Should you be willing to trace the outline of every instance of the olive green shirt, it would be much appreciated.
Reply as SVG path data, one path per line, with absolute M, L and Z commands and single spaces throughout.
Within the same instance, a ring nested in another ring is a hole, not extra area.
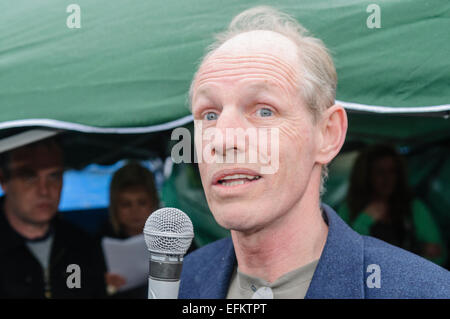
M 245 274 L 240 271 L 238 267 L 235 267 L 227 295 L 226 299 L 272 299 L 269 297 L 273 296 L 273 299 L 304 299 L 308 289 L 319 260 L 315 260 L 315 261 L 289 272 L 279 278 L 275 282 L 270 283 L 262 279 Z

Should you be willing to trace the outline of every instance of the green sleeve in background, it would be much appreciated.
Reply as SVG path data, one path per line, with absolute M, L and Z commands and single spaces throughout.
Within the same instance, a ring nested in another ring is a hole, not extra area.
M 417 240 L 423 244 L 438 244 L 441 248 L 441 252 L 440 256 L 433 258 L 428 258 L 432 261 L 442 266 L 445 263 L 447 255 L 446 251 L 446 247 L 442 238 L 439 228 L 433 218 L 430 212 L 423 202 L 419 200 L 414 200 L 412 204 L 413 220 Z
M 375 221 L 373 217 L 364 212 L 361 212 L 354 221 L 352 226 L 355 231 L 362 235 L 370 236 L 370 230 Z
M 344 202 L 339 208 L 337 212 L 340 217 L 357 232 L 362 235 L 370 235 L 370 229 L 374 223 L 374 219 L 366 213 L 362 212 L 359 214 L 353 223 L 350 222 L 350 213 L 347 205 Z
M 432 243 L 441 244 L 442 242 L 440 232 L 431 214 L 427 208 L 422 202 L 418 200 L 414 200 L 412 204 L 413 218 L 414 225 L 416 230 L 416 236 L 417 240 L 427 243 Z
M 349 225 L 350 225 L 350 214 L 347 206 L 346 203 L 344 203 L 340 205 L 337 210 L 337 214 Z
M 447 255 L 446 248 L 439 229 L 430 212 L 423 202 L 419 200 L 414 200 L 412 204 L 413 221 L 415 229 L 415 234 L 418 241 L 422 244 L 438 244 L 441 248 L 442 254 L 435 258 L 429 258 L 429 260 L 437 264 L 442 265 L 445 263 Z M 357 232 L 362 235 L 370 236 L 370 230 L 375 221 L 371 216 L 366 213 L 362 212 L 356 218 L 352 224 L 350 221 L 350 213 L 347 205 L 344 203 L 338 207 L 337 212 L 341 218 Z

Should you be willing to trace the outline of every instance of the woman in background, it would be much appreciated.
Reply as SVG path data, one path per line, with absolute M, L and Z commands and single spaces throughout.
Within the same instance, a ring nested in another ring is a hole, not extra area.
M 380 145 L 373 145 L 363 151 L 358 157 L 352 170 L 349 188 L 345 204 L 340 207 L 338 213 L 354 230 L 363 235 L 369 235 L 418 254 L 438 264 L 442 265 L 445 261 L 446 254 L 444 244 L 439 230 L 429 211 L 423 202 L 413 198 L 407 182 L 406 167 L 403 159 L 392 146 Z
M 145 223 L 150 214 L 154 211 L 159 208 L 159 199 L 152 172 L 147 169 L 136 162 L 130 162 L 114 173 L 110 186 L 110 193 L 109 220 L 102 232 L 102 237 L 109 237 L 123 239 L 142 234 Z M 117 293 L 114 292 L 125 284 L 125 279 L 118 274 L 106 273 L 105 277 L 107 285 L 108 292 L 116 298 L 147 298 L 147 284 L 133 289 Z

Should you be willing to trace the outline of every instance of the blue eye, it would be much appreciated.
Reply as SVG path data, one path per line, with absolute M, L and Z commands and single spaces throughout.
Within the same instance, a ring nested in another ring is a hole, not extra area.
M 204 115 L 204 119 L 208 121 L 212 121 L 217 120 L 218 116 L 216 113 L 212 112 L 209 112 Z
M 269 117 L 273 115 L 273 114 L 272 110 L 271 110 L 267 108 L 262 108 L 257 111 L 257 114 L 262 117 Z

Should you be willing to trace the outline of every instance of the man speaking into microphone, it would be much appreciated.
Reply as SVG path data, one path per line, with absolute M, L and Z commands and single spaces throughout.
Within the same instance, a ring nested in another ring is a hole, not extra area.
M 203 186 L 209 206 L 217 222 L 231 231 L 231 238 L 222 239 L 199 249 L 185 258 L 179 294 L 179 298 L 450 298 L 450 277 L 449 272 L 415 255 L 371 237 L 361 236 L 349 228 L 330 207 L 319 202 L 328 165 L 344 144 L 347 128 L 347 118 L 343 106 L 335 104 L 337 77 L 332 60 L 321 40 L 314 38 L 292 17 L 269 7 L 257 7 L 242 12 L 233 19 L 228 29 L 217 37 L 217 41 L 210 47 L 192 81 L 190 96 L 191 107 L 195 122 L 197 156 Z M 261 132 L 268 132 L 269 138 L 260 138 Z M 241 139 L 238 132 L 251 132 Z

